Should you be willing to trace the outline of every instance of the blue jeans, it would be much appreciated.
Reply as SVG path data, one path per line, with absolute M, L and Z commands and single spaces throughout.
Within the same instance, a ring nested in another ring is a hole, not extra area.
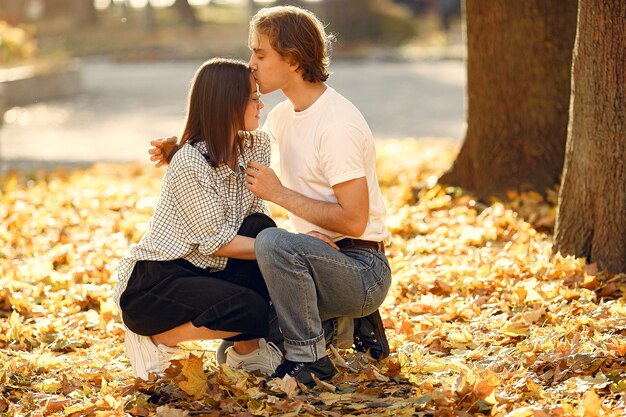
M 284 337 L 285 357 L 292 361 L 313 362 L 325 356 L 326 352 L 322 321 L 338 317 L 364 317 L 375 311 L 385 299 L 391 282 L 390 267 L 385 255 L 374 249 L 364 248 L 349 248 L 339 251 L 320 240 L 305 234 L 297 234 L 276 228 L 266 228 L 258 234 L 255 241 L 255 251 L 258 264 L 267 285 L 270 296 L 276 310 L 280 327 Z

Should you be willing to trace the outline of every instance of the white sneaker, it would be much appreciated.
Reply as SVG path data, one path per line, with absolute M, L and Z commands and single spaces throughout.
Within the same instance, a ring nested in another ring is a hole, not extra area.
M 276 368 L 283 361 L 283 355 L 279 348 L 272 342 L 267 342 L 262 337 L 259 341 L 259 348 L 254 351 L 247 354 L 240 354 L 236 352 L 232 346 L 226 349 L 226 364 L 231 368 L 242 368 L 248 372 L 259 371 L 264 374 L 269 375 L 273 374 Z
M 179 350 L 175 347 L 171 347 L 161 344 L 157 346 L 150 337 L 139 335 L 127 329 L 125 339 L 125 344 L 127 351 L 135 376 L 147 381 L 149 372 L 156 374 L 162 373 L 169 366 L 169 362 L 172 357 Z

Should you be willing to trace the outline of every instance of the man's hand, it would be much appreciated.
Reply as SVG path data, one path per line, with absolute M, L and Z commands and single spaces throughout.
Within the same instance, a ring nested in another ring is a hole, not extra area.
M 280 193 L 285 191 L 285 189 L 275 173 L 272 169 L 258 162 L 253 161 L 248 163 L 246 171 L 245 185 L 247 189 L 260 198 L 269 201 L 275 202 Z
M 162 166 L 168 164 L 168 156 L 172 155 L 177 148 L 177 143 L 178 139 L 175 135 L 167 138 L 161 138 L 151 141 L 152 148 L 149 149 L 148 153 L 151 155 L 150 160 L 157 163 L 154 164 L 157 168 Z
M 333 242 L 329 236 L 323 233 L 316 231 L 308 231 L 310 232 L 306 233 L 308 235 L 316 238 L 321 240 L 329 245 L 335 249 L 340 250 L 340 248 Z

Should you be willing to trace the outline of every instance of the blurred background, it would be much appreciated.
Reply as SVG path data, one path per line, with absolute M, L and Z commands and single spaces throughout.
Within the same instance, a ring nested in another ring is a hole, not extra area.
M 466 81 L 460 0 L 39 0 L 0 0 L 0 172 L 59 166 L 83 166 L 95 162 L 132 161 L 147 162 L 148 142 L 153 138 L 179 134 L 183 126 L 187 92 L 192 76 L 202 61 L 215 56 L 227 56 L 248 60 L 247 35 L 249 18 L 260 8 L 281 4 L 297 5 L 314 11 L 337 38 L 333 51 L 329 85 L 354 102 L 368 120 L 376 138 L 451 138 L 459 142 L 464 132 L 464 98 Z M 278 92 L 262 97 L 266 105 L 264 115 L 284 97 Z

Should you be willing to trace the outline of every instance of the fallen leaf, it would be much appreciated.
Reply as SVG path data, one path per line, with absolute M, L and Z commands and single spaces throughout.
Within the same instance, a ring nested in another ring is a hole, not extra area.
M 323 391 L 334 393 L 336 391 L 336 387 L 333 385 L 325 381 L 320 380 L 316 375 L 312 373 L 312 377 L 315 383 L 316 387 L 322 390 Z
M 584 393 L 582 406 L 583 404 L 584 417 L 600 417 L 604 415 L 604 412 L 602 408 L 602 401 L 593 389 L 589 391 Z
M 188 359 L 181 360 L 182 366 L 182 375 L 187 379 L 178 382 L 178 386 L 184 391 L 196 399 L 200 399 L 207 392 L 207 376 L 204 371 L 202 358 L 196 356 L 191 354 Z
M 185 410 L 182 410 L 171 407 L 164 405 L 165 406 L 161 406 L 157 407 L 157 412 L 156 417 L 185 417 L 189 416 L 189 411 Z

